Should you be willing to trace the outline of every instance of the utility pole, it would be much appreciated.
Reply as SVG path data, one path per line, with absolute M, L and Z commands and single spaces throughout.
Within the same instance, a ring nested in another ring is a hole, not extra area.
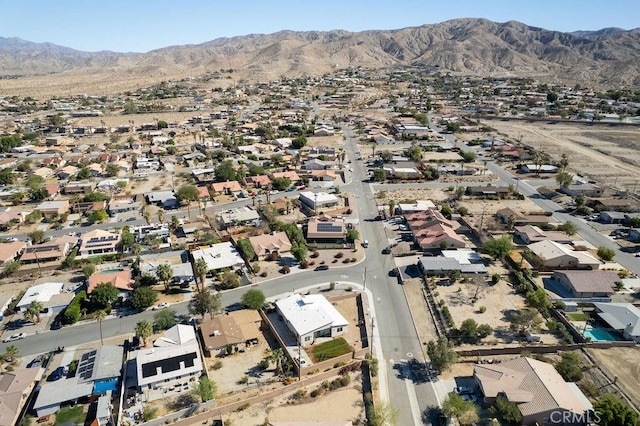
M 374 323 L 375 319 L 372 315 L 371 322 L 371 329 L 370 348 L 370 357 L 373 358 L 373 352 L 374 334 Z
M 302 368 L 301 359 L 301 349 L 300 340 L 298 337 L 298 380 L 301 381 L 301 372 Z
M 480 232 L 482 235 L 483 231 L 483 222 L 485 213 L 486 205 L 483 205 L 482 216 L 481 214 L 480 225 Z

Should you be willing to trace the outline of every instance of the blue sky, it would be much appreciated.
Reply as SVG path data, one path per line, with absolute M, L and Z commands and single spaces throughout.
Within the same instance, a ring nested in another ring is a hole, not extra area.
M 599 1 L 595 0 L 439 0 L 186 0 L 3 0 L 1 10 L 0 37 L 16 37 L 35 42 L 49 42 L 85 51 L 109 50 L 143 52 L 172 45 L 201 43 L 220 37 L 229 37 L 254 33 L 271 33 L 286 29 L 295 30 L 321 30 L 342 29 L 352 31 L 371 29 L 392 29 L 436 23 L 455 18 L 480 17 L 499 22 L 515 20 L 534 26 L 560 31 L 593 30 L 609 27 L 629 29 L 640 27 L 640 2 L 636 0 Z

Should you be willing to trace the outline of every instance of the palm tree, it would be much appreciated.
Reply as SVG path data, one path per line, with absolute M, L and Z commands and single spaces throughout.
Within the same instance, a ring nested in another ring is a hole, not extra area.
M 145 211 L 143 215 L 144 218 L 147 223 L 147 225 L 150 225 L 151 218 L 151 214 L 150 213 Z
M 31 321 L 35 323 L 39 323 L 40 321 L 40 313 L 44 308 L 44 307 L 43 303 L 35 300 L 31 302 L 31 303 L 27 308 L 25 312 L 25 317 L 28 317 Z M 32 320 L 35 319 L 35 321 Z
M 281 375 L 283 372 L 283 364 L 286 358 L 282 349 L 280 348 L 270 351 L 266 358 L 270 362 L 274 363 L 276 371 L 276 374 Z
M 164 210 L 160 209 L 161 210 L 158 210 L 157 214 L 160 224 L 163 224 L 165 216 L 165 214 Z
M 161 264 L 157 266 L 156 271 L 156 275 L 159 280 L 163 281 L 165 289 L 165 293 L 169 293 L 169 282 L 173 276 L 173 270 L 170 265 L 165 263 L 166 264 Z
M 15 345 L 10 345 L 5 349 L 5 353 L 3 356 L 5 360 L 11 360 L 10 362 L 15 365 L 17 358 L 17 357 L 20 351 L 19 350 Z
M 208 266 L 206 262 L 203 258 L 199 258 L 195 263 L 195 272 L 197 277 L 200 281 L 202 288 L 206 287 L 205 286 L 205 278 L 208 271 Z M 197 291 L 200 291 L 199 287 Z M 197 285 L 197 281 L 196 279 L 196 283 Z
M 567 156 L 564 152 L 561 156 L 560 164 L 561 168 L 561 172 L 564 172 L 566 168 L 569 164 L 569 161 Z
M 389 211 L 390 217 L 393 217 L 395 214 L 395 201 L 392 199 L 390 199 L 388 203 L 389 207 Z
M 95 317 L 99 325 L 100 336 L 101 346 L 104 346 L 103 338 L 103 334 L 102 323 L 103 321 L 106 317 L 106 312 L 103 310 L 98 310 L 95 315 Z
M 145 320 L 140 320 L 136 325 L 134 329 L 135 333 L 142 341 L 142 345 L 146 347 L 146 339 L 153 334 L 153 326 L 149 321 Z
M 378 145 L 376 142 L 373 142 L 369 145 L 371 145 L 372 151 L 372 157 L 375 157 L 375 152 Z

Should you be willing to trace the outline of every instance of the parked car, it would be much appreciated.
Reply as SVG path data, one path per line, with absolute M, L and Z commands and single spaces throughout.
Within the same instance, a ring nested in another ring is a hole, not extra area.
M 37 368 L 41 367 L 44 357 L 43 355 L 38 355 L 31 361 L 27 364 L 27 368 Z
M 477 398 L 476 395 L 472 394 L 462 394 L 461 396 L 463 400 L 468 401 L 477 402 Z
M 14 334 L 8 337 L 3 340 L 3 343 L 6 343 L 23 339 L 27 336 L 26 333 L 16 333 L 18 334 Z
M 318 271 L 328 270 L 329 268 L 329 266 L 327 265 L 320 265 L 318 266 L 313 270 Z
M 456 387 L 454 388 L 454 392 L 459 395 L 472 394 L 473 392 L 473 391 L 470 387 L 464 386 L 459 386 L 461 387 Z
M 62 365 L 55 370 L 47 377 L 47 381 L 56 381 L 62 379 L 65 375 L 65 369 Z
M 273 195 L 279 194 L 279 190 L 273 190 L 269 191 L 270 194 Z
M 390 247 L 386 247 L 382 250 L 382 254 L 389 254 L 391 253 L 391 249 Z
M 369 243 L 368 240 L 364 240 L 362 243 L 362 247 L 364 248 L 368 248 L 369 247 Z

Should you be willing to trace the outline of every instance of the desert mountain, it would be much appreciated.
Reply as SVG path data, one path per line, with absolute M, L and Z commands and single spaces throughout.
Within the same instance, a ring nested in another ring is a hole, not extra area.
M 441 71 L 491 76 L 528 76 L 556 81 L 585 82 L 607 86 L 640 84 L 640 30 L 607 29 L 566 33 L 528 26 L 518 22 L 497 23 L 483 19 L 457 19 L 438 24 L 394 30 L 353 32 L 339 30 L 298 32 L 284 31 L 266 35 L 258 34 L 218 39 L 198 45 L 172 46 L 144 53 L 83 52 L 47 43 L 33 43 L 14 38 L 0 38 L 0 76 L 59 75 L 109 76 L 128 78 L 166 78 L 178 76 L 195 76 L 224 68 L 237 70 L 243 78 L 256 79 L 276 78 L 281 75 L 294 76 L 323 74 L 334 69 L 352 66 L 377 67 L 414 64 L 437 66 Z

